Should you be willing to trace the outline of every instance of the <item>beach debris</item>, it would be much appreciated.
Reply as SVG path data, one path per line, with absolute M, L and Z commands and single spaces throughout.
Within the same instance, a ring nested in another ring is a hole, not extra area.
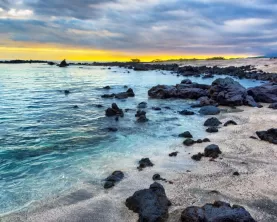
M 104 186 L 105 189 L 108 189 L 114 186 L 115 186 L 115 184 L 121 181 L 124 177 L 124 173 L 121 171 L 114 171 L 113 173 L 104 180 L 105 181 Z
M 200 109 L 199 112 L 201 115 L 216 115 L 220 113 L 220 109 L 215 106 L 209 105 L 210 106 L 205 106 Z
M 256 133 L 258 137 L 262 140 L 267 141 L 270 143 L 277 144 L 277 128 L 272 128 L 266 131 L 257 131 Z
M 179 114 L 184 115 L 194 115 L 195 113 L 191 111 L 187 110 L 186 110 L 179 111 Z
M 177 152 L 173 152 L 168 155 L 171 157 L 176 157 L 177 156 L 179 152 L 175 151 Z
M 114 116 L 118 116 L 123 117 L 124 115 L 123 111 L 121 108 L 120 110 L 116 103 L 113 103 L 111 108 L 106 109 L 105 113 L 107 114 L 105 115 L 109 117 Z
M 221 124 L 223 123 L 221 122 L 215 117 L 212 117 L 208 119 L 204 122 L 204 126 L 212 127 L 216 127 L 220 125 Z
M 233 125 L 237 125 L 237 123 L 233 120 L 228 120 L 224 125 L 224 126 Z
M 244 208 L 242 206 L 236 205 L 231 206 L 230 204 L 225 202 L 220 201 L 216 201 L 212 204 L 206 204 L 202 207 L 191 206 L 186 208 L 182 213 L 181 216 L 181 221 L 184 222 L 200 222 L 209 221 L 226 222 L 224 221 L 240 222 L 244 221 L 245 222 L 255 222 L 255 221 L 251 216 L 249 212 Z
M 216 127 L 208 127 L 210 128 L 206 129 L 206 132 L 210 133 L 214 133 L 218 132 L 218 128 Z
M 186 131 L 178 135 L 179 137 L 188 138 L 193 138 L 192 134 L 188 131 Z
M 142 170 L 147 167 L 153 167 L 154 165 L 150 160 L 149 158 L 142 158 L 139 162 L 139 166 L 136 168 L 141 171 Z
M 137 191 L 130 197 L 128 198 L 127 199 L 125 203 L 128 208 L 134 212 L 139 214 L 139 221 L 156 222 L 160 222 L 165 221 L 168 217 L 168 210 L 171 203 L 168 199 L 166 195 L 164 187 L 160 184 L 156 182 L 152 183 L 154 184 L 151 184 L 149 189 L 145 189 Z

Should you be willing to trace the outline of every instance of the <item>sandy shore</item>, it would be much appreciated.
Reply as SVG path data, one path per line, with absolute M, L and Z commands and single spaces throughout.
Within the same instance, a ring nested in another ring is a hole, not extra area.
M 177 164 L 181 162 L 187 162 L 187 169 L 191 169 L 191 172 L 179 172 L 165 168 L 161 169 L 158 163 L 152 168 L 139 172 L 132 171 L 123 181 L 110 190 L 97 193 L 88 186 L 68 195 L 42 205 L 32 210 L 6 216 L 0 221 L 47 221 L 51 222 L 72 221 L 94 221 L 98 222 L 122 221 L 135 222 L 138 218 L 137 214 L 130 211 L 125 207 L 125 199 L 139 189 L 146 188 L 152 183 L 152 175 L 158 172 L 164 177 L 173 181 L 173 185 L 163 182 L 168 198 L 172 201 L 172 205 L 168 221 L 173 222 L 179 221 L 181 211 L 185 208 L 192 205 L 201 206 L 208 202 L 216 200 L 221 200 L 244 206 L 258 222 L 270 222 L 277 221 L 277 150 L 277 146 L 263 141 L 248 138 L 255 135 L 255 131 L 269 129 L 277 125 L 276 110 L 268 109 L 266 103 L 263 109 L 243 107 L 244 112 L 230 113 L 223 113 L 217 116 L 223 123 L 228 120 L 234 120 L 239 124 L 235 126 L 221 127 L 219 133 L 209 135 L 211 143 L 218 144 L 223 153 L 221 157 L 214 162 L 205 157 L 198 163 L 190 159 L 191 155 L 203 151 L 207 143 L 197 144 L 189 148 L 182 145 L 172 147 L 172 150 L 177 150 L 181 153 L 175 158 L 170 158 L 166 154 L 162 162 L 172 161 Z M 235 171 L 239 172 L 241 176 L 232 176 Z M 155 157 L 149 157 L 156 162 Z M 215 190 L 219 193 L 209 192 Z
M 222 60 L 201 60 L 191 61 L 177 62 L 179 61 L 173 62 L 161 62 L 165 64 L 170 64 L 175 63 L 181 66 L 189 66 L 187 65 L 196 66 L 217 66 L 221 67 L 236 66 L 236 67 L 250 65 L 256 68 L 256 69 L 271 73 L 277 73 L 277 59 L 261 58 L 248 58 L 244 59 L 240 59 Z

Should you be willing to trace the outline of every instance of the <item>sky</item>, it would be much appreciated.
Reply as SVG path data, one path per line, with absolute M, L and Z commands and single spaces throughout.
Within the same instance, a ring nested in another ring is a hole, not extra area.
M 0 59 L 28 59 L 57 60 L 61 59 L 91 61 L 126 61 L 132 58 L 139 58 L 143 61 L 149 61 L 154 59 L 185 58 L 203 58 L 215 56 L 238 57 L 277 54 L 277 0 L 0 0 Z

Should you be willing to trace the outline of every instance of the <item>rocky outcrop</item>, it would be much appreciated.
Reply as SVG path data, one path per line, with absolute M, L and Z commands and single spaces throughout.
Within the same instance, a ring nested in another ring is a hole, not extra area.
M 114 98 L 121 99 L 125 99 L 129 97 L 134 97 L 135 95 L 133 89 L 129 88 L 126 92 L 123 92 L 115 94 L 116 93 L 109 94 L 105 94 L 100 97 L 104 98 Z
M 67 63 L 65 59 L 62 61 L 61 62 L 58 66 L 61 67 L 66 67 L 70 65 L 68 64 Z
M 262 140 L 267 141 L 270 143 L 277 144 L 277 128 L 273 128 L 271 129 L 270 129 L 266 131 L 257 131 L 256 133 L 258 137 Z
M 194 206 L 189 207 L 184 210 L 181 215 L 181 221 L 184 222 L 238 222 L 255 222 L 255 220 L 251 217 L 250 213 L 245 210 L 246 209 L 241 206 L 235 205 L 232 206 L 228 203 L 220 201 L 217 201 L 212 204 L 206 204 L 202 207 L 198 207 Z
M 277 101 L 277 83 L 268 83 L 260 86 L 254 87 L 247 90 L 248 95 L 252 96 L 256 102 L 272 103 L 276 103 Z
M 121 181 L 124 177 L 124 173 L 120 171 L 114 171 L 110 176 L 105 179 L 104 188 L 107 189 L 111 188 L 111 187 L 115 186 L 115 184 Z
M 123 117 L 124 115 L 123 110 L 118 107 L 116 103 L 113 103 L 111 108 L 108 108 L 105 112 L 105 113 L 107 117 L 118 116 Z
M 188 138 L 193 138 L 193 137 L 189 131 L 186 131 L 178 135 L 179 137 Z
M 167 197 L 164 189 L 162 185 L 156 182 L 152 184 L 151 184 L 149 189 L 145 189 L 137 191 L 130 197 L 127 199 L 125 203 L 128 208 L 134 212 L 139 214 L 139 221 L 142 222 L 165 222 L 168 217 L 168 209 L 171 204 Z
M 194 99 L 197 99 L 201 97 L 209 95 L 207 90 L 209 86 L 201 84 L 194 83 L 192 84 L 178 84 L 175 86 L 160 85 L 153 87 L 148 91 L 148 95 L 153 98 L 163 99 L 170 98 Z
M 225 77 L 227 78 L 220 78 L 215 80 L 212 84 L 209 90 L 209 92 L 210 98 L 217 102 L 220 105 L 228 105 L 239 106 L 244 105 L 247 94 L 247 90 L 236 81 L 229 77 Z

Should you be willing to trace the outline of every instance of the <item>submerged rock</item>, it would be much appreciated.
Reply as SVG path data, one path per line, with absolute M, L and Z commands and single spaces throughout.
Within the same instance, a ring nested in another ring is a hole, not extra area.
M 150 160 L 149 158 L 142 158 L 139 162 L 139 166 L 137 168 L 140 170 L 144 169 L 142 168 L 150 167 L 154 166 L 154 165 Z
M 142 102 L 138 104 L 137 108 L 138 108 L 142 109 L 147 108 L 147 103 L 146 102 Z
M 220 113 L 220 109 L 214 106 L 209 105 L 211 106 L 206 106 L 202 107 L 199 111 L 200 114 L 205 115 L 216 115 Z
M 266 131 L 257 131 L 256 133 L 261 140 L 268 141 L 270 143 L 277 144 L 277 128 L 274 128 L 270 129 Z
M 112 88 L 110 86 L 106 86 L 102 88 L 108 90 Z
M 184 115 L 194 115 L 195 113 L 191 111 L 185 110 L 181 110 L 183 111 L 179 111 L 179 114 Z
M 216 201 L 212 204 L 206 204 L 202 207 L 198 207 L 194 206 L 189 207 L 184 210 L 181 215 L 181 221 L 184 222 L 255 222 L 255 221 L 247 211 L 242 206 L 234 205 L 232 206 L 228 203 L 220 201 Z
M 152 110 L 159 111 L 162 109 L 159 107 L 152 107 Z
M 127 198 L 126 203 L 125 203 L 128 208 L 134 212 L 139 214 L 139 221 L 142 222 L 165 222 L 168 217 L 168 209 L 171 204 L 167 197 L 164 189 L 162 185 L 156 182 L 151 185 L 149 189 L 140 190 L 135 192 L 131 197 Z
M 220 151 L 222 150 L 220 150 L 218 145 L 212 144 L 210 145 L 208 145 L 204 150 L 204 156 L 207 157 L 217 158 L 219 154 L 223 153 Z
M 180 137 L 189 138 L 193 138 L 193 137 L 189 131 L 186 131 L 178 135 Z
M 124 177 L 124 173 L 120 171 L 114 171 L 110 176 L 105 179 L 106 183 L 105 181 L 104 188 L 107 189 L 108 189 L 114 186 L 116 183 L 121 181 Z
M 181 81 L 181 84 L 192 84 L 192 81 L 189 79 L 185 79 Z
M 272 103 L 276 103 L 277 101 L 277 84 L 275 83 L 267 83 L 260 86 L 255 87 L 247 89 L 248 94 L 254 98 L 256 102 Z
M 219 125 L 223 123 L 219 121 L 216 117 L 213 117 L 208 119 L 204 122 L 204 126 L 215 127 L 219 126 Z
M 134 97 L 135 95 L 132 89 L 130 88 L 125 92 L 123 92 L 115 94 L 116 93 L 109 94 L 105 94 L 100 97 L 104 98 L 110 98 L 123 99 L 127 99 L 129 97 Z
M 237 123 L 235 121 L 231 120 L 227 121 L 224 125 L 224 126 L 233 125 L 237 125 Z

